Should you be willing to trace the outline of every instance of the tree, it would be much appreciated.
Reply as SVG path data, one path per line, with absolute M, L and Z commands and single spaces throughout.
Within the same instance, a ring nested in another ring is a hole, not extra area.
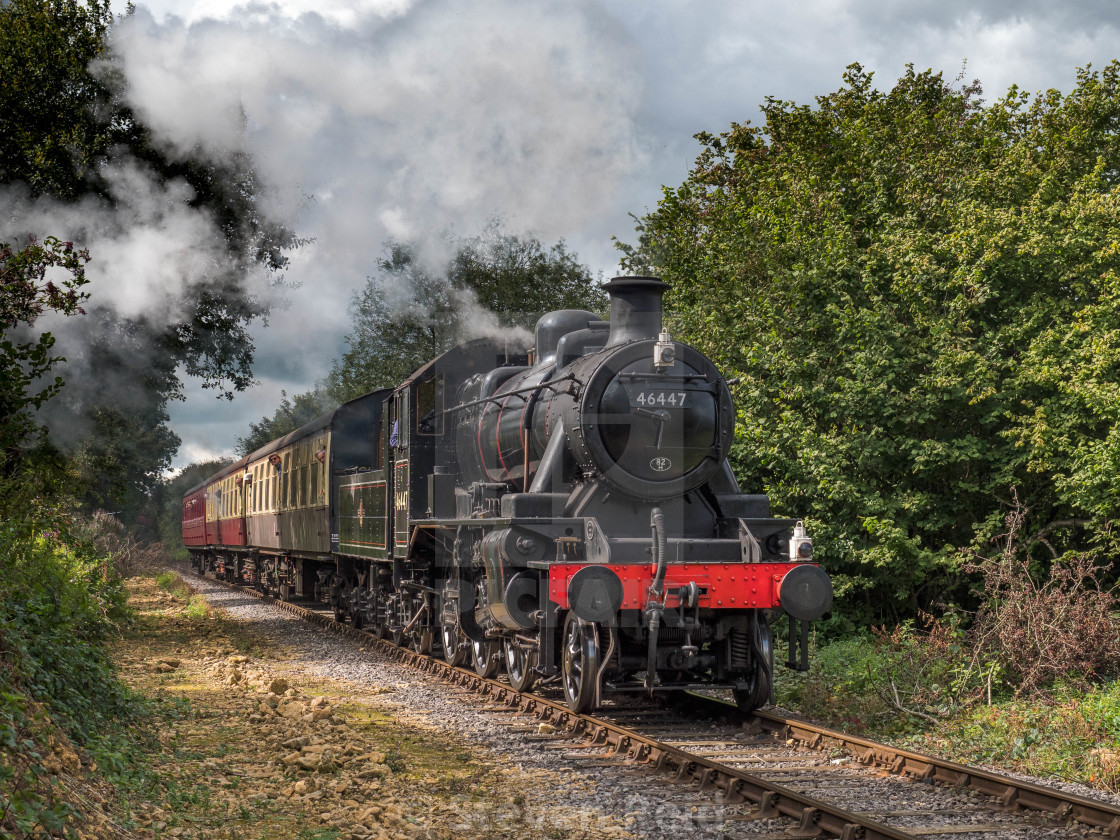
M 325 391 L 339 403 L 376 389 L 398 384 L 417 367 L 466 339 L 492 331 L 529 330 L 544 312 L 565 308 L 602 308 L 606 298 L 586 267 L 559 242 L 546 249 L 539 240 L 506 233 L 498 222 L 492 222 L 481 236 L 449 241 L 454 253 L 444 274 L 432 271 L 417 258 L 415 246 L 389 241 L 378 264 L 378 272 L 351 301 L 352 332 L 347 336 L 348 351 L 333 365 L 325 383 Z
M 224 241 L 226 259 L 212 260 L 207 275 L 192 278 L 174 304 L 175 318 L 125 317 L 108 307 L 91 307 L 84 346 L 90 369 L 98 371 L 98 388 L 68 389 L 47 418 L 53 429 L 88 429 L 86 437 L 72 442 L 79 481 L 90 504 L 137 507 L 179 444 L 166 425 L 168 400 L 182 397 L 181 374 L 197 377 L 227 399 L 252 383 L 253 343 L 247 328 L 270 311 L 268 299 L 252 293 L 245 278 L 261 270 L 274 276 L 286 265 L 286 250 L 300 244 L 291 231 L 270 221 L 259 209 L 262 189 L 250 158 L 243 153 L 216 159 L 197 148 L 186 153 L 173 152 L 160 143 L 124 103 L 127 82 L 110 47 L 113 16 L 107 0 L 11 0 L 0 5 L 0 175 L 0 183 L 28 202 L 44 198 L 111 211 L 120 205 L 110 177 L 123 168 L 143 169 L 158 188 L 183 184 L 184 205 L 214 222 Z M 137 375 L 135 359 L 147 362 Z
M 21 341 L 12 337 L 12 332 L 20 327 L 31 329 L 42 314 L 55 312 L 65 315 L 84 314 L 80 305 L 87 295 L 81 290 L 86 284 L 85 267 L 89 260 L 88 253 L 74 248 L 74 244 L 49 237 L 44 243 L 32 241 L 19 248 L 0 242 L 0 319 L 4 332 L 0 340 L 0 476 L 8 479 L 16 473 L 25 448 L 36 443 L 39 430 L 32 413 L 57 394 L 63 383 L 61 377 L 46 379 L 55 365 L 64 359 L 51 355 L 55 340 L 49 332 L 40 333 L 34 341 Z M 47 271 L 62 272 L 61 284 L 47 279 Z
M 335 401 L 319 386 L 313 389 L 290 398 L 285 391 L 281 391 L 282 400 L 272 417 L 262 417 L 260 421 L 250 424 L 250 431 L 247 436 L 238 438 L 237 451 L 240 456 L 248 455 L 271 441 L 289 434 L 307 423 L 337 407 L 339 403 Z
M 105 87 L 88 73 L 88 65 L 100 56 L 113 18 L 107 0 L 90 0 L 87 4 L 68 0 L 15 0 L 0 7 L 0 112 L 6 116 L 0 123 L 0 183 L 25 182 L 35 194 L 51 194 L 70 201 L 89 190 L 89 178 L 96 178 L 96 159 L 106 154 L 114 138 L 112 124 L 103 113 L 107 98 Z
M 1033 101 L 1015 89 L 988 108 L 980 102 L 978 84 L 954 89 L 937 74 L 909 70 L 889 92 L 880 92 L 859 65 L 849 67 L 842 90 L 817 99 L 816 108 L 767 99 L 762 127 L 734 124 L 727 133 L 696 135 L 704 147 L 686 183 L 665 191 L 657 209 L 639 222 L 637 245 L 621 245 L 629 267 L 656 271 L 674 285 L 667 299 L 677 334 L 709 353 L 729 376 L 738 376 L 739 429 L 732 457 L 745 486 L 769 491 L 776 511 L 811 519 L 821 560 L 833 575 L 845 613 L 858 621 L 887 621 L 962 594 L 959 566 L 965 548 L 987 550 L 1018 494 L 1030 521 L 1021 550 L 1045 566 L 1057 555 L 1096 548 L 1117 512 L 1115 500 L 1092 507 L 1070 490 L 1076 476 L 1117 487 L 1115 386 L 1116 370 L 1096 361 L 1116 358 L 1117 191 L 1120 66 L 1114 63 L 1102 74 L 1082 71 L 1072 95 L 1050 91 Z M 1073 371 L 1101 386 L 1075 396 L 1066 384 Z M 1102 318 L 1113 331 L 1089 332 Z

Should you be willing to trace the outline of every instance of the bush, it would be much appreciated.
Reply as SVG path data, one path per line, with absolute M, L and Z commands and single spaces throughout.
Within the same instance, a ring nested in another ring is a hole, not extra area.
M 880 665 L 874 638 L 864 635 L 832 642 L 822 647 L 816 647 L 816 638 L 811 639 L 811 670 L 802 674 L 779 667 L 776 673 L 775 696 L 777 703 L 833 727 L 851 731 L 890 728 L 896 716 L 875 689 L 875 679 Z
M 986 600 L 977 612 L 969 635 L 976 655 L 1001 662 L 1021 695 L 1035 694 L 1060 681 L 1075 682 L 1087 688 L 1089 681 L 1120 673 L 1120 624 L 1114 614 L 1118 605 L 1115 590 L 1101 587 L 1100 576 L 1105 570 L 1097 567 L 1091 555 L 1069 554 L 1052 562 L 1048 574 L 1040 582 L 1032 572 L 1031 561 L 1020 554 L 1018 535 L 1024 520 L 1024 512 L 1017 508 L 1006 519 L 1005 547 L 1000 556 L 974 559 L 965 569 L 983 575 Z
M 127 616 L 124 590 L 114 578 L 108 556 L 98 553 L 90 541 L 79 536 L 82 530 L 56 510 L 32 510 L 0 522 L 0 652 L 0 836 L 18 837 L 63 831 L 74 810 L 63 795 L 56 775 L 63 769 L 74 773 L 78 759 L 68 743 L 99 749 L 106 732 L 135 717 L 139 707 L 117 678 L 104 641 Z M 69 758 L 61 766 L 59 753 Z
M 126 592 L 112 575 L 107 556 L 97 554 L 90 543 L 74 539 L 70 522 L 57 514 L 53 519 L 40 516 L 35 523 L 8 523 L 0 533 L 0 553 L 7 561 L 0 579 L 0 644 L 7 654 L 6 682 L 25 691 L 81 741 L 88 740 L 104 722 L 127 710 L 125 696 L 117 681 L 103 642 L 118 623 L 127 619 Z
M 829 643 L 813 653 L 811 670 L 804 674 L 779 671 L 776 687 L 777 702 L 841 730 L 871 732 L 881 737 L 908 734 L 959 711 L 1001 689 L 1002 672 L 998 665 L 974 657 L 955 615 L 944 621 L 923 613 L 924 630 L 916 628 L 913 622 L 905 622 L 889 632 L 880 628 L 869 634 Z

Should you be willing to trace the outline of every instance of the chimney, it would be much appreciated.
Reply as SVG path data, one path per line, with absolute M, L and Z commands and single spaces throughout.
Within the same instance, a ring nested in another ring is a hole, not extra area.
M 660 279 L 652 277 L 616 277 L 604 285 L 611 298 L 610 330 L 606 346 L 613 346 L 639 339 L 657 340 L 662 328 L 662 296 L 669 286 Z

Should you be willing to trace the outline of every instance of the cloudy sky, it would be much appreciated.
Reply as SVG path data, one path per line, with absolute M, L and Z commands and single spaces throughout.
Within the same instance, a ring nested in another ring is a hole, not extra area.
M 888 88 L 908 64 L 943 71 L 947 78 L 979 79 L 990 101 L 1014 83 L 1027 90 L 1071 89 L 1078 65 L 1101 67 L 1120 53 L 1120 8 L 1111 0 L 941 0 L 805 0 L 792 2 L 648 0 L 485 0 L 289 0 L 231 8 L 227 0 L 142 0 L 134 17 L 117 28 L 117 42 L 137 110 L 170 149 L 201 144 L 216 154 L 249 150 L 272 189 L 267 212 L 315 241 L 295 254 L 287 279 L 298 285 L 267 327 L 256 328 L 258 386 L 227 404 L 190 384 L 188 401 L 172 406 L 173 426 L 184 442 L 176 465 L 229 452 L 250 421 L 273 412 L 281 393 L 307 390 L 340 352 L 350 296 L 370 272 L 387 236 L 426 237 L 448 229 L 469 236 L 498 214 L 512 231 L 532 233 L 551 243 L 562 236 L 586 263 L 609 278 L 616 267 L 611 235 L 628 240 L 635 215 L 657 204 L 661 186 L 681 183 L 698 148 L 691 135 L 755 119 L 766 96 L 805 102 L 839 87 L 844 66 L 859 61 Z M 138 209 L 112 240 L 113 270 L 127 265 L 134 278 L 114 280 L 119 307 L 134 308 L 165 299 L 165 284 L 192 282 L 183 254 L 205 254 L 206 224 L 163 212 L 158 227 L 135 223 L 146 203 L 172 208 L 178 197 L 151 189 L 137 173 L 121 172 L 121 190 L 135 192 Z M 181 267 L 168 276 L 167 260 Z

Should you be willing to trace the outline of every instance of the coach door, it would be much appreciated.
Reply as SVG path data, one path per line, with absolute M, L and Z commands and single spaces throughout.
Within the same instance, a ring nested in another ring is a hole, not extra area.
M 409 444 L 410 426 L 408 390 L 404 389 L 394 394 L 392 405 L 389 443 L 393 470 L 393 524 L 395 555 L 400 557 L 407 553 L 408 542 L 409 486 Z

